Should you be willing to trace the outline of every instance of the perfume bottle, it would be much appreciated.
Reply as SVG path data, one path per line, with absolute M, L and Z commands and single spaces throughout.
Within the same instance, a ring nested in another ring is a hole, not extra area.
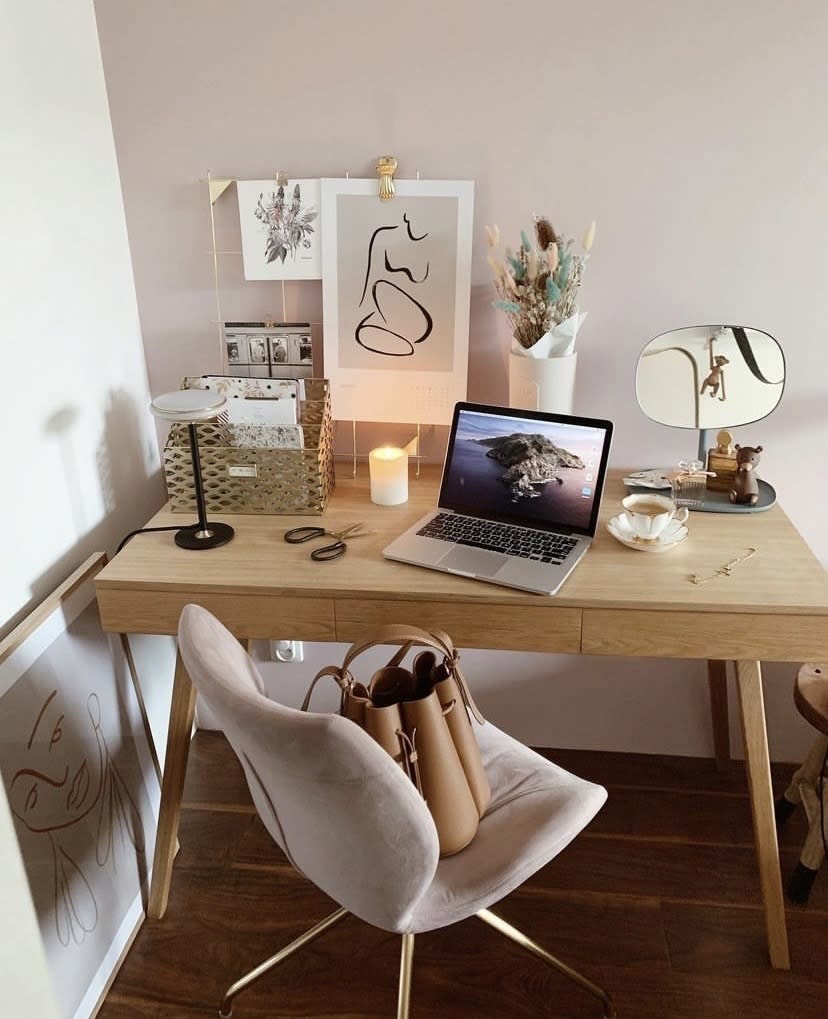
M 727 430 L 721 430 L 716 436 L 717 445 L 708 451 L 707 464 L 707 469 L 710 474 L 707 479 L 707 488 L 713 491 L 730 491 L 736 476 L 737 466 L 737 460 L 736 453 L 733 447 L 732 436 Z
M 674 502 L 679 506 L 685 506 L 691 509 L 700 507 L 703 503 L 706 489 L 707 474 L 703 469 L 703 464 L 701 460 L 679 461 L 679 471 L 672 476 L 671 485 L 671 495 Z

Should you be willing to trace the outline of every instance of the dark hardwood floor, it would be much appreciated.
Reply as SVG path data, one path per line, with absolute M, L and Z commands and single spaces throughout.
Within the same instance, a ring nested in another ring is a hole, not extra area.
M 611 992 L 621 1019 L 824 1019 L 828 1014 L 828 872 L 817 882 L 809 906 L 787 909 L 793 970 L 781 973 L 768 968 L 744 770 L 738 762 L 722 777 L 707 760 L 557 750 L 548 755 L 567 769 L 608 786 L 609 802 L 590 827 L 552 863 L 495 908 L 504 917 Z M 167 917 L 144 924 L 102 1008 L 100 1019 L 203 1019 L 216 1015 L 216 1006 L 229 983 L 336 908 L 331 901 L 290 868 L 255 816 L 238 763 L 221 735 L 204 732 L 195 737 L 190 758 L 177 859 Z M 600 1015 L 595 1000 L 475 919 L 415 940 L 411 1019 L 485 1019 L 489 1017 L 575 1019 Z M 237 998 L 233 1019 L 293 1017 L 357 1019 L 395 1016 L 400 940 L 349 917 Z M 787 876 L 796 861 L 804 834 L 803 818 L 793 816 L 781 837 L 782 870 Z M 773 778 L 781 791 L 793 768 L 777 766 Z

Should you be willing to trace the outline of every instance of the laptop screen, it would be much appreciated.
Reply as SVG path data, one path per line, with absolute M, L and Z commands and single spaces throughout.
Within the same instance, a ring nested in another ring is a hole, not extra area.
M 456 404 L 440 492 L 439 507 L 464 514 L 539 528 L 594 536 L 613 429 L 609 421 L 463 403 Z

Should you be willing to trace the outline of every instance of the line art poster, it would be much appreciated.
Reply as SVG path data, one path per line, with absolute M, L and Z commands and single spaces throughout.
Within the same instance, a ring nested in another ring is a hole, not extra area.
M 91 580 L 87 581 L 52 611 L 10 656 L 0 661 L 0 772 L 12 813 L 40 929 L 54 993 L 64 1019 L 87 1019 L 94 1014 L 121 958 L 143 918 L 154 845 L 160 789 L 142 713 L 123 652 L 117 640 L 102 632 Z
M 396 195 L 389 201 L 379 200 L 376 180 L 327 180 L 322 180 L 324 357 L 326 375 L 330 379 L 334 418 L 367 421 L 450 424 L 454 403 L 466 397 L 472 228 L 473 181 L 395 181 Z

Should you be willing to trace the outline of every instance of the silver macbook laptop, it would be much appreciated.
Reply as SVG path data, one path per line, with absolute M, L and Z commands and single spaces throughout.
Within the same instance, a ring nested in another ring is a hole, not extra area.
M 613 429 L 610 421 L 464 403 L 456 404 L 437 507 L 387 547 L 383 553 L 387 558 L 536 593 L 555 594 L 590 546 L 595 533 Z

